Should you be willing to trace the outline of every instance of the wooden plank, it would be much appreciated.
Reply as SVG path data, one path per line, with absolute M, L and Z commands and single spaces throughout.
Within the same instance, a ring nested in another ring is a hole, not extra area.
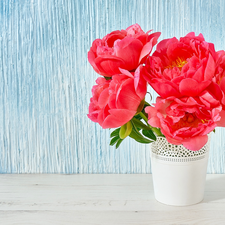
M 157 202 L 154 198 L 151 175 L 138 174 L 132 175 L 39 175 L 28 175 L 0 175 L 0 224 L 8 225 L 14 224 L 18 225 L 45 224 L 63 225 L 78 224 L 88 225 L 97 224 L 111 225 L 118 224 L 124 225 L 159 224 L 182 225 L 197 224 L 224 224 L 225 218 L 225 175 L 207 175 L 205 195 L 203 202 L 192 206 L 184 207 L 178 207 L 168 206 Z
M 10 225 L 14 224 L 19 225 L 223 225 L 225 220 L 225 215 L 221 215 L 221 211 L 210 209 L 212 210 L 194 211 L 184 210 L 181 212 L 172 213 L 167 211 L 158 210 L 152 211 L 114 211 L 110 212 L 100 211 L 97 212 L 93 211 L 80 212 L 74 211 L 6 211 L 0 213 L 0 218 L 4 218 L 1 222 L 5 225 Z
M 152 181 L 150 180 L 152 179 L 150 174 L 73 174 L 69 175 L 55 174 L 0 174 L 0 178 L 1 186 L 10 185 L 15 186 L 17 181 L 20 185 L 33 185 L 37 184 L 42 185 L 42 184 L 51 186 L 52 185 L 63 186 L 74 185 L 78 186 L 82 185 L 93 186 L 107 186 L 130 185 L 135 186 L 146 185 L 150 185 Z

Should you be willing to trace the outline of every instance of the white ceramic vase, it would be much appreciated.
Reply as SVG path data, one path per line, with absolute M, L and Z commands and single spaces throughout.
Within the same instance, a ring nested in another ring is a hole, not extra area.
M 205 183 L 209 151 L 209 141 L 201 150 L 197 151 L 191 151 L 187 149 L 181 145 L 173 145 L 167 142 L 166 138 L 162 137 L 158 137 L 156 142 L 151 143 L 151 161 L 154 192 L 156 200 L 167 205 L 182 206 L 190 205 L 198 203 L 203 200 Z

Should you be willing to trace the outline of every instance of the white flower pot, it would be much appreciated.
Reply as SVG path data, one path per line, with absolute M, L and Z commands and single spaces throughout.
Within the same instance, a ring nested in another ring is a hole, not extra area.
M 168 143 L 166 139 L 162 137 L 158 137 L 156 142 L 153 142 L 151 146 L 151 161 L 153 181 L 154 191 L 155 196 L 156 200 L 167 205 L 182 206 L 190 205 L 198 203 L 203 200 L 208 158 L 209 152 L 209 141 L 200 151 L 191 151 L 187 149 L 181 145 L 173 145 Z

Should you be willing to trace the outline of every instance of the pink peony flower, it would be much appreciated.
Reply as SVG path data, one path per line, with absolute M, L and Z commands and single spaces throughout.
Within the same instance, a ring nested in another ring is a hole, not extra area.
M 217 52 L 218 58 L 216 66 L 216 72 L 214 77 L 213 78 L 213 82 L 218 85 L 221 90 L 223 94 L 222 100 L 221 102 L 224 106 L 225 104 L 225 51 L 219 51 Z
M 139 68 L 133 73 L 121 69 L 122 74 L 115 75 L 109 80 L 100 77 L 96 81 L 97 85 L 93 86 L 92 91 L 93 96 L 90 100 L 89 111 L 88 117 L 93 121 L 98 123 L 104 128 L 116 128 L 121 126 L 125 124 L 132 119 L 132 118 L 137 112 L 139 106 L 141 102 L 145 97 L 147 90 L 147 83 L 144 79 L 140 77 Z
M 144 62 L 147 56 L 151 51 L 153 47 L 157 42 L 157 40 L 161 33 L 160 32 L 154 33 L 150 35 L 147 33 L 151 32 L 144 33 L 140 26 L 138 24 L 134 24 L 125 30 L 120 30 L 114 31 L 107 35 L 102 39 L 96 39 L 93 43 L 88 54 L 88 58 L 89 62 L 92 66 L 96 72 L 103 76 L 110 77 L 115 74 L 119 74 L 120 72 L 119 68 L 125 69 L 129 71 L 132 71 L 136 69 L 140 63 Z
M 176 97 L 189 96 L 198 96 L 203 90 L 209 86 L 215 73 L 217 56 L 212 43 L 206 43 L 202 34 L 197 36 L 192 32 L 179 40 L 176 38 L 166 39 L 158 43 L 156 51 L 146 60 L 146 66 L 142 70 L 146 79 L 153 88 L 161 97 L 166 98 L 172 96 Z
M 220 113 L 222 109 L 220 102 L 215 98 L 208 92 L 204 91 L 200 96 L 196 97 L 189 97 L 177 98 L 163 99 L 158 97 L 156 102 L 155 107 L 146 107 L 146 113 L 148 113 L 148 122 L 151 126 L 160 128 L 162 132 L 170 143 L 176 145 L 183 144 L 187 148 L 194 151 L 199 150 L 207 143 L 208 138 L 207 134 L 215 129 L 219 120 L 220 122 Z
M 217 99 L 219 100 L 221 104 L 223 109 L 222 110 L 220 113 L 221 119 L 217 124 L 219 126 L 225 127 L 225 51 L 222 50 L 217 52 L 217 57 L 215 74 L 212 80 L 213 81 L 209 87 L 207 87 L 207 90 L 217 95 Z

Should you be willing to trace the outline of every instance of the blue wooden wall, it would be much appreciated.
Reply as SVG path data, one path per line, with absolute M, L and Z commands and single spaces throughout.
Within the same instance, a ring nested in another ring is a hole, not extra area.
M 0 173 L 151 173 L 149 146 L 138 144 L 131 140 L 126 140 L 117 150 L 109 146 L 109 130 L 104 130 L 87 118 L 89 100 L 91 96 L 91 89 L 97 76 L 87 61 L 87 53 L 94 39 L 101 38 L 113 30 L 124 29 L 134 23 L 139 23 L 145 32 L 150 29 L 162 32 L 161 39 L 175 36 L 179 38 L 191 31 L 203 34 L 208 42 L 214 42 L 217 50 L 225 48 L 225 0 L 220 0 L 80 0 L 0 0 Z M 216 134 L 212 136 L 208 173 L 225 173 L 225 136 L 224 129 L 217 129 Z

